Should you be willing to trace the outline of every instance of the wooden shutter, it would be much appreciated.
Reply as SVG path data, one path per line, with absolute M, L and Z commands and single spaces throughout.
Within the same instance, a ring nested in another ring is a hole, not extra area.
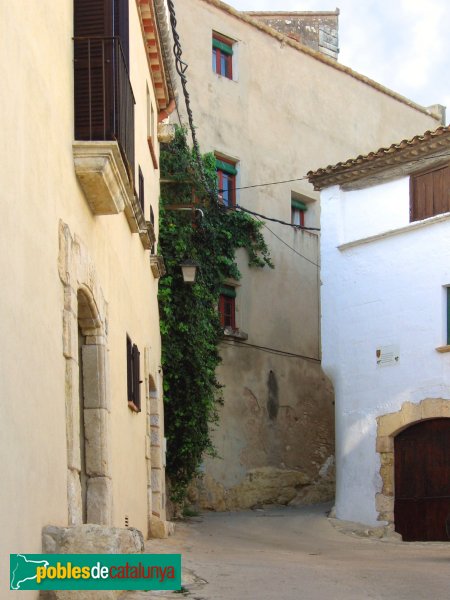
M 140 377 L 140 353 L 137 346 L 134 343 L 132 351 L 133 353 L 132 359 L 133 367 L 133 394 L 134 396 L 133 401 L 136 407 L 140 410 L 141 406 L 140 391 L 140 386 L 141 382 Z
M 97 140 L 110 139 L 112 135 L 113 75 L 113 39 L 108 39 L 113 35 L 112 0 L 74 0 L 74 90 L 75 112 L 75 138 L 82 140 Z
M 114 35 L 120 37 L 121 44 L 126 66 L 129 74 L 129 4 L 128 0 L 114 0 Z
M 127 394 L 128 402 L 133 402 L 133 348 L 132 343 L 129 337 L 127 335 L 126 342 L 126 347 L 127 369 Z
M 420 220 L 450 211 L 450 166 L 449 165 L 413 176 L 411 178 L 410 221 Z

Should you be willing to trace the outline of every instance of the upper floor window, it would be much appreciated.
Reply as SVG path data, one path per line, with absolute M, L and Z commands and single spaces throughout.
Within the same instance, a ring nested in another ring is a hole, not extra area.
M 136 412 L 141 412 L 140 384 L 143 382 L 140 379 L 140 353 L 136 344 L 132 343 L 131 339 L 127 335 L 126 340 L 127 364 L 127 387 L 128 405 L 130 409 Z
M 412 175 L 410 181 L 410 221 L 415 221 L 425 219 L 443 213 L 450 212 L 450 164 L 444 166 L 436 167 L 427 171 L 416 175 Z
M 235 305 L 236 291 L 233 286 L 226 285 L 222 287 L 219 299 L 219 314 L 221 327 L 236 330 L 236 321 L 235 314 L 236 310 Z
M 305 226 L 305 215 L 307 208 L 305 203 L 292 197 L 291 200 L 291 223 L 296 226 L 303 227 Z
M 214 72 L 227 78 L 232 79 L 233 77 L 233 40 L 216 33 L 213 33 L 212 40 L 212 67 Z
M 216 156 L 217 179 L 219 198 L 219 202 L 228 207 L 234 207 L 236 204 L 236 178 L 237 172 L 236 163 L 222 157 L 218 158 Z

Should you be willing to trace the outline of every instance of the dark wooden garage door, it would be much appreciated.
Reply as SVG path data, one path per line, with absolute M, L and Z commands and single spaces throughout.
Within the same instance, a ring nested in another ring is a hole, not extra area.
M 450 419 L 433 419 L 414 424 L 395 437 L 395 505 L 394 514 L 396 531 L 400 533 L 405 541 L 448 541 L 446 530 L 446 520 L 450 513 Z

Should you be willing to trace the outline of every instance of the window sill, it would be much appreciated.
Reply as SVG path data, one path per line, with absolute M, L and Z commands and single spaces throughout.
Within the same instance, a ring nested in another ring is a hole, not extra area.
M 435 350 L 440 353 L 446 353 L 450 352 L 450 345 L 446 345 L 435 348 L 437 349 Z
M 128 405 L 129 409 L 133 412 L 137 413 L 141 412 L 141 409 L 134 404 L 134 402 L 130 401 L 129 400 Z
M 248 334 L 239 330 L 240 329 L 234 329 L 230 327 L 225 327 L 223 331 L 223 337 L 227 339 L 246 340 L 248 339 Z

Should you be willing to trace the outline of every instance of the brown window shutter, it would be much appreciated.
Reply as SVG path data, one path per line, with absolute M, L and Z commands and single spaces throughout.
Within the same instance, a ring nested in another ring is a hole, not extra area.
M 140 388 L 140 384 L 142 383 L 140 379 L 140 353 L 137 346 L 134 343 L 132 352 L 133 352 L 132 362 L 133 364 L 133 390 L 134 398 L 133 400 L 135 405 L 139 410 L 141 409 Z
M 411 176 L 410 195 L 410 220 L 413 221 L 425 219 L 435 215 L 442 214 L 450 211 L 450 165 L 439 167 L 427 172 Z
M 125 63 L 129 74 L 129 4 L 128 0 L 114 0 L 114 11 L 115 19 L 114 17 L 115 28 L 114 35 L 120 37 L 123 54 L 124 55 Z
M 113 43 L 111 39 L 97 39 L 113 36 L 112 0 L 74 0 L 74 64 L 75 138 L 81 140 L 93 140 L 110 139 L 113 125 L 111 121 L 112 89 L 113 80 L 111 67 L 112 63 Z
M 126 342 L 127 366 L 127 394 L 128 402 L 133 402 L 133 346 L 131 340 L 127 335 Z

